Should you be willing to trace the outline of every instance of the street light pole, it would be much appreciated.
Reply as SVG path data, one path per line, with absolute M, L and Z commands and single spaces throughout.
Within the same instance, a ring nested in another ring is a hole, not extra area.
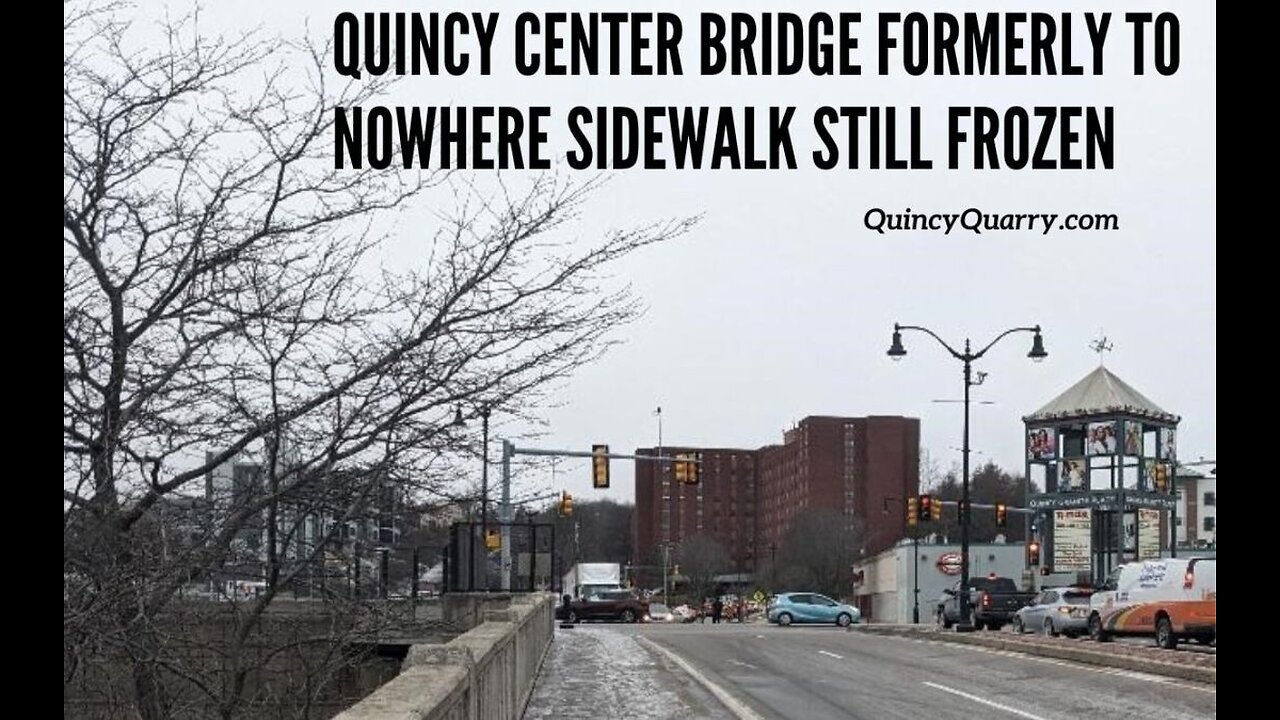
M 961 568 L 958 631 L 972 630 L 970 610 L 969 584 L 970 580 L 969 529 L 971 520 L 969 463 L 970 445 L 969 439 L 970 399 L 970 389 L 973 383 L 971 365 L 1004 337 L 1017 332 L 1034 332 L 1033 346 L 1027 356 L 1037 363 L 1048 355 L 1043 346 L 1040 326 L 1011 328 L 1003 332 L 975 354 L 971 349 L 970 339 L 966 338 L 963 353 L 957 351 L 931 330 L 925 327 L 903 325 L 895 323 L 891 346 L 887 353 L 895 362 L 907 354 L 901 340 L 901 331 L 906 330 L 919 331 L 931 336 L 954 357 L 963 363 L 964 393 L 964 415 L 962 457 L 962 497 L 960 509 L 961 551 Z
M 488 452 L 490 407 L 486 405 L 480 411 L 482 422 L 482 510 L 481 514 L 482 536 L 487 538 L 488 524 Z

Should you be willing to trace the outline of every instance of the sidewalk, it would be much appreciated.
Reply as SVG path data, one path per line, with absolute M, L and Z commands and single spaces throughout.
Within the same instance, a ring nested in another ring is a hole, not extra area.
M 1098 643 L 1080 639 L 1056 638 L 1033 634 L 1019 635 L 1006 632 L 982 632 L 958 633 L 927 625 L 871 624 L 856 626 L 863 632 L 979 646 L 1172 677 L 1216 685 L 1216 655 L 1184 650 L 1166 650 L 1151 646 L 1141 646 L 1118 642 Z
M 715 699 L 678 668 L 644 648 L 633 635 L 612 629 L 605 625 L 579 625 L 572 629 L 556 628 L 553 641 L 524 716 L 525 720 L 573 718 L 624 718 L 640 720 L 664 720 L 678 717 L 730 720 L 734 718 Z

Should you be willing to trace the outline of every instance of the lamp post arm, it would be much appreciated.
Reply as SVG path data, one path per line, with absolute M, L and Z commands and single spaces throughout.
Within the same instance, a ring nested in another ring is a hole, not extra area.
M 1037 333 L 1041 331 L 1040 326 L 1024 327 L 1012 328 L 1003 332 L 971 357 L 975 360 L 984 355 L 988 350 L 1005 337 L 1016 332 L 1030 332 Z
M 965 355 L 957 351 L 944 340 L 930 329 L 921 326 L 901 325 L 895 323 L 895 330 L 913 330 L 923 332 L 934 338 L 939 343 L 956 358 L 961 360 L 965 360 Z

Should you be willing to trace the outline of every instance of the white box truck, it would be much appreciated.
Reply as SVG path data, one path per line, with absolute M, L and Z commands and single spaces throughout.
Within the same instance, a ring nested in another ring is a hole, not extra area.
M 606 590 L 615 590 L 621 588 L 621 565 L 617 563 L 577 563 L 563 576 L 562 593 L 567 594 L 574 598 L 587 598 Z

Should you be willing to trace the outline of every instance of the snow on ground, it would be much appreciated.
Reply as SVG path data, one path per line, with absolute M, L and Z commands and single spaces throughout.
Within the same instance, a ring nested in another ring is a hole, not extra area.
M 732 717 L 713 697 L 667 660 L 656 656 L 637 642 L 635 636 L 601 625 L 580 625 L 572 629 L 557 629 L 524 717 L 528 720 L 571 718 L 657 720 L 676 718 L 704 718 L 710 720 L 726 720 Z

